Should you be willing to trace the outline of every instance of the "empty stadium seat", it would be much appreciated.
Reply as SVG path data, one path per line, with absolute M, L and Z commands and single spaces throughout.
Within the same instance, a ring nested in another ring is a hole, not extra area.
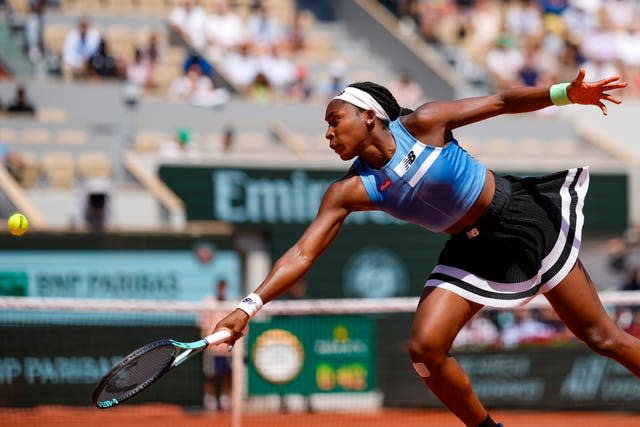
M 22 187 L 25 188 L 32 188 L 36 186 L 38 182 L 40 175 L 40 168 L 38 162 L 38 155 L 34 152 L 28 151 L 24 151 L 20 153 L 22 157 L 24 166 L 19 180 Z
M 66 35 L 70 30 L 72 28 L 71 25 L 65 24 L 47 24 L 44 28 L 43 38 L 46 49 L 53 53 L 53 54 L 57 56 L 61 55 Z
M 134 149 L 141 153 L 156 153 L 163 141 L 167 140 L 169 138 L 166 134 L 159 132 L 142 131 L 137 134 L 134 143 Z
M 131 15 L 135 13 L 136 4 L 134 0 L 105 0 L 105 10 L 110 13 L 116 14 Z
M 81 179 L 100 178 L 110 178 L 112 175 L 112 169 L 110 160 L 108 155 L 102 152 L 88 152 L 79 154 L 76 163 L 76 167 L 78 175 Z
M 21 144 L 34 145 L 44 145 L 52 143 L 52 133 L 49 129 L 35 128 L 22 130 L 20 140 Z
M 38 108 L 35 115 L 36 119 L 40 122 L 45 123 L 64 123 L 68 120 L 67 113 L 64 109 L 56 108 Z
M 62 152 L 49 152 L 43 154 L 40 163 L 43 174 L 49 185 L 54 188 L 73 188 L 75 181 L 75 170 L 73 158 L 70 153 Z
M 9 144 L 15 144 L 17 141 L 17 134 L 15 130 L 14 129 L 3 127 L 5 128 L 0 128 L 0 143 Z
M 57 144 L 68 145 L 82 145 L 86 144 L 88 139 L 86 131 L 75 129 L 62 129 L 57 131 L 55 141 Z
M 18 13 L 27 13 L 29 10 L 28 0 L 8 0 L 7 3 L 11 6 L 12 10 Z
M 163 0 L 138 0 L 137 5 L 138 11 L 143 14 L 149 14 L 159 16 L 168 16 L 170 12 L 170 5 L 167 1 Z

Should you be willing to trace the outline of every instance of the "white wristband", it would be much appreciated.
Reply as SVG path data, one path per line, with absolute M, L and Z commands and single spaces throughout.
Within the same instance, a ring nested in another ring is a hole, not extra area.
M 238 304 L 237 308 L 243 311 L 248 314 L 250 318 L 257 314 L 263 306 L 263 302 L 259 295 L 254 293 L 250 293 Z

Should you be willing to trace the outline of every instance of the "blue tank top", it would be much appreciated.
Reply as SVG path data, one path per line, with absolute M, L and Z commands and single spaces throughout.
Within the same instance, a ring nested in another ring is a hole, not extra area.
M 395 140 L 396 150 L 390 161 L 380 169 L 374 169 L 359 158 L 355 160 L 354 165 L 358 172 L 373 205 L 399 219 L 416 224 L 434 232 L 444 231 L 458 221 L 467 212 L 477 199 L 483 188 L 486 176 L 486 168 L 460 147 L 455 138 L 443 147 L 433 147 L 417 141 L 397 119 L 390 123 L 390 130 Z

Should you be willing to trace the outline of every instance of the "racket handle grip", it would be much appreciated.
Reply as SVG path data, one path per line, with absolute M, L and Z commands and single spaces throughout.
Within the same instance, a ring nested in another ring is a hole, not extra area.
M 231 331 L 230 331 L 226 329 L 222 329 L 214 333 L 203 338 L 210 345 L 217 345 L 221 343 L 230 337 L 231 337 Z

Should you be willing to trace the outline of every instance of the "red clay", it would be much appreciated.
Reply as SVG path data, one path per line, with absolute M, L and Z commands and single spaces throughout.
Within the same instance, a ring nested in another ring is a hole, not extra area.
M 146 405 L 124 406 L 107 410 L 68 407 L 46 406 L 30 409 L 0 408 L 0 426 L 23 427 L 209 427 L 230 427 L 230 417 L 229 413 L 202 412 L 192 413 L 183 411 L 182 408 L 169 405 L 152 404 Z M 243 416 L 242 427 L 429 427 L 462 426 L 460 422 L 447 412 L 434 410 L 402 410 L 386 409 L 369 413 L 336 413 L 248 414 Z M 564 412 L 533 412 L 493 411 L 494 418 L 504 423 L 508 427 L 640 427 L 640 413 Z

